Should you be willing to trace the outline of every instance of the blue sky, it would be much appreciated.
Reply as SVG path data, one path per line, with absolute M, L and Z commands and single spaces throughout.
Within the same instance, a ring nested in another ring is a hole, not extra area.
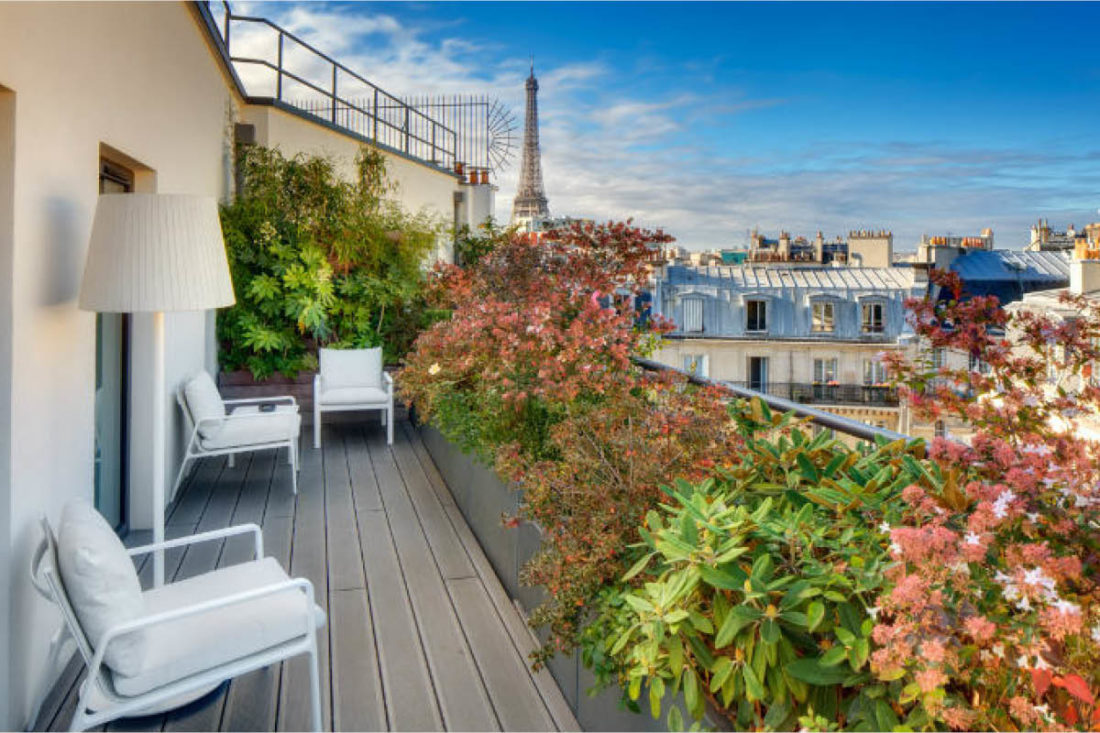
M 553 213 L 604 219 L 633 217 L 640 224 L 664 227 L 688 248 L 743 245 L 749 228 L 831 237 L 853 228 L 892 228 L 897 249 L 910 249 L 923 233 L 972 233 L 991 225 L 999 246 L 1018 247 L 1027 242 L 1027 227 L 1041 215 L 1058 228 L 1100 219 L 1100 58 L 1091 37 L 1100 23 L 1098 3 L 482 3 L 233 4 L 236 10 L 268 16 L 394 93 L 490 93 L 512 107 L 522 125 L 523 83 L 531 53 L 540 79 L 540 109 L 545 184 Z M 499 175 L 498 217 L 508 218 L 519 160 Z

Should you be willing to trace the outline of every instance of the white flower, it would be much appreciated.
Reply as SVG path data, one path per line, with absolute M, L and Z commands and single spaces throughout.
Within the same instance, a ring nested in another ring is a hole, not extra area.
M 1033 523 L 1038 523 L 1040 516 L 1038 513 L 1032 512 L 1025 514 L 1029 520 Z
M 1000 643 L 997 643 L 992 646 L 991 650 L 993 654 L 999 658 L 1003 659 L 1005 654 L 1005 650 L 1004 645 Z
M 1050 666 L 1041 655 L 1037 655 L 1035 664 L 1034 669 L 1050 669 Z
M 441 371 L 441 366 L 437 363 L 433 363 L 428 370 L 428 374 L 433 376 L 437 374 Z
M 1100 643 L 1100 623 L 1096 623 L 1098 624 L 1091 629 L 1091 637 L 1095 642 Z
M 1031 610 L 1031 605 L 1029 600 L 1025 597 L 1019 599 L 1016 603 L 1016 607 L 1021 610 L 1026 612 Z
M 1052 604 L 1053 608 L 1063 613 L 1075 615 L 1080 613 L 1080 607 L 1076 604 L 1067 600 L 1059 598 L 1057 601 Z
M 981 544 L 981 540 L 979 535 L 973 532 L 968 532 L 964 539 L 966 544 L 976 546 Z
M 1044 704 L 1038 705 L 1033 706 L 1034 711 L 1042 716 L 1044 719 L 1050 721 L 1051 715 L 1048 704 Z
M 1016 663 L 1017 667 L 1027 668 L 1030 666 L 1029 661 L 1029 657 L 1026 655 L 1022 655 L 1017 658 Z
M 891 531 L 891 527 L 888 523 L 884 521 L 884 522 L 880 523 L 879 528 L 878 526 L 879 531 L 885 534 L 889 534 Z
M 872 607 L 869 607 L 866 609 L 872 620 L 877 621 L 878 616 L 880 612 L 880 608 L 876 606 Z M 1100 626 L 1098 626 L 1098 630 L 1100 630 Z
M 1016 499 L 1016 495 L 1010 490 L 1006 490 L 998 496 L 993 505 L 993 512 L 995 517 L 1002 519 L 1006 517 L 1009 508 L 1012 502 Z
M 897 542 L 892 541 L 889 547 L 890 553 L 896 555 L 901 555 L 902 549 Z

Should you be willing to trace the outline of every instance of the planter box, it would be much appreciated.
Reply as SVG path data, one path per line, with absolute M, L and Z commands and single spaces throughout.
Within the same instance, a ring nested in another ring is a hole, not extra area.
M 304 425 L 312 425 L 313 393 L 313 382 L 314 372 L 300 373 L 294 380 L 281 375 L 276 375 L 262 381 L 256 381 L 249 371 L 219 372 L 218 379 L 218 386 L 223 397 L 229 399 L 249 399 L 253 398 L 288 395 L 294 397 L 298 403 Z
M 536 526 L 525 524 L 514 530 L 502 524 L 502 515 L 516 515 L 523 494 L 501 481 L 495 473 L 448 441 L 433 426 L 421 424 L 419 431 L 426 446 L 462 513 L 508 593 L 528 612 L 542 601 L 544 589 L 524 586 L 519 582 L 519 573 L 524 563 L 538 551 L 542 536 Z M 594 698 L 586 693 L 595 683 L 593 674 L 581 664 L 579 653 L 568 656 L 556 655 L 547 666 L 583 729 L 587 731 L 667 731 L 664 718 L 655 720 L 648 714 L 647 693 L 644 689 L 639 699 L 645 712 L 637 714 L 620 707 L 621 692 L 617 689 L 607 689 Z M 707 725 L 716 725 L 708 716 Z M 685 711 L 685 720 L 691 720 Z

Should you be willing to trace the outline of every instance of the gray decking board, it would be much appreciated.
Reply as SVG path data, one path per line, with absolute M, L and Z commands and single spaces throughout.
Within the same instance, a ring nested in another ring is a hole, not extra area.
M 298 497 L 293 496 L 285 451 L 240 455 L 231 469 L 223 458 L 200 461 L 168 511 L 168 537 L 249 522 L 262 525 L 266 554 L 277 558 L 294 575 L 309 577 L 329 620 L 318 637 L 325 727 L 338 730 L 547 729 L 576 729 L 576 721 L 559 711 L 560 690 L 546 691 L 545 673 L 531 673 L 526 657 L 534 643 L 498 582 L 454 506 L 416 431 L 398 419 L 392 447 L 385 445 L 385 432 L 373 414 L 358 422 L 349 415 L 326 420 L 323 449 L 315 452 L 310 435 L 303 435 Z M 306 656 L 244 675 L 185 708 L 160 716 L 118 721 L 111 730 L 300 730 L 309 726 L 309 682 Z M 243 538 L 167 553 L 166 574 L 178 579 L 251 558 L 251 541 Z M 82 664 L 71 664 L 40 713 L 41 726 L 65 730 L 73 712 Z M 143 544 L 148 538 L 135 531 L 128 543 Z M 151 562 L 139 568 L 147 577 Z

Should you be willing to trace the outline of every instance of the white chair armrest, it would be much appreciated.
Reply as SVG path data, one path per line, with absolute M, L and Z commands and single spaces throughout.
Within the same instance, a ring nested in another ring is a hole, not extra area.
M 394 385 L 394 380 L 391 374 L 387 372 L 383 372 L 383 377 L 386 388 L 388 392 L 392 393 Z
M 223 417 L 202 418 L 196 426 L 196 432 L 201 426 L 212 425 L 217 425 L 232 421 L 260 421 L 269 420 L 276 416 L 287 413 L 269 412 L 255 412 L 257 413 L 237 414 L 229 414 Z M 298 412 L 297 406 L 295 405 L 294 413 Z
M 263 555 L 263 537 L 261 528 L 253 523 L 248 523 L 173 539 L 132 548 L 127 550 L 129 556 L 136 556 L 163 549 L 167 549 L 244 534 L 251 532 L 254 536 L 255 559 L 261 559 Z
M 105 652 L 111 642 L 118 636 L 142 629 L 233 605 L 244 603 L 259 598 L 297 588 L 306 594 L 308 601 L 307 612 L 304 616 L 304 633 L 309 634 L 314 632 L 314 622 L 313 609 L 315 605 L 314 589 L 310 581 L 304 578 L 292 578 L 286 581 L 176 609 L 135 619 L 109 628 L 99 640 L 94 656 L 88 666 L 88 679 L 95 679 L 99 673 Z
M 315 374 L 313 382 L 314 394 L 315 397 L 319 395 L 321 391 L 323 384 L 323 380 L 322 376 L 320 372 Z
M 295 397 L 288 395 L 276 396 L 223 400 L 223 404 L 230 405 L 257 404 L 286 402 L 291 405 L 298 405 Z

